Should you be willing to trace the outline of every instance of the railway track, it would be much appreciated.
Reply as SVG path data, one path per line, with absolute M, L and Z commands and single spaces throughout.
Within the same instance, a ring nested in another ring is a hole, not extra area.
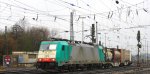
M 24 68 L 26 69 L 22 68 L 18 68 L 17 70 L 17 68 L 10 70 L 12 69 L 6 69 L 8 70 L 3 73 L 0 74 L 57 74 L 55 73 L 60 74 L 134 74 L 132 73 L 138 74 L 142 74 L 140 73 L 144 74 L 142 73 L 148 74 L 149 71 L 150 73 L 150 67 L 141 67 L 139 68 L 132 66 L 129 67 L 119 67 L 108 69 L 98 69 L 90 70 L 86 70 L 80 71 L 82 70 L 78 70 L 74 72 L 72 72 L 64 71 L 63 73 L 61 72 L 47 71 L 46 71 L 39 69 L 38 70 L 35 68 Z

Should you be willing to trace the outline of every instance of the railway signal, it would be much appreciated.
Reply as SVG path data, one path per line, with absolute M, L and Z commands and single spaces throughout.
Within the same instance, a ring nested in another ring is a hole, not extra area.
M 91 34 L 92 40 L 91 38 L 93 44 L 94 43 L 96 42 L 95 35 L 95 24 L 92 24 L 91 30 Z
M 140 42 L 140 31 L 138 29 L 137 37 L 137 41 Z
M 138 49 L 138 54 L 137 63 L 137 67 L 140 67 L 140 63 L 139 58 L 140 60 L 139 53 L 140 53 L 139 50 L 141 48 L 140 39 L 140 31 L 138 29 L 137 37 L 138 45 L 137 43 Z
M 9 67 L 11 64 L 11 56 L 10 55 L 7 55 L 3 56 L 3 62 L 6 67 Z

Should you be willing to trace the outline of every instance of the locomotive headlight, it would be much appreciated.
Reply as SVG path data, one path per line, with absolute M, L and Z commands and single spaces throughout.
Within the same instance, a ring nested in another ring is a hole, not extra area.
M 42 61 L 41 57 L 39 60 L 38 58 L 38 61 Z
M 54 57 L 52 60 L 53 61 L 55 61 Z

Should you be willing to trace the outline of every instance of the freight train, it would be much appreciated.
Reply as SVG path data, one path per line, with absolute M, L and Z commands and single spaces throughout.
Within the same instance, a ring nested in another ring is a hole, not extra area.
M 57 70 L 61 71 L 62 70 L 67 70 L 72 71 L 80 69 L 82 70 L 86 69 L 101 68 L 109 68 L 114 67 L 127 66 L 131 65 L 131 55 L 129 50 L 113 48 L 105 48 L 102 46 L 94 44 L 80 43 L 73 43 L 66 41 L 42 41 L 40 47 L 38 54 L 37 64 L 36 67 L 39 68 L 44 69 Z

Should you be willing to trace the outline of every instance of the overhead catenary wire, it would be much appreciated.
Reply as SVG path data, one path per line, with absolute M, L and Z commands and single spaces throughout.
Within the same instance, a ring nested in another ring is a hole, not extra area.
M 12 6 L 18 8 L 29 11 L 37 13 L 37 12 L 41 14 L 41 15 L 45 15 L 53 17 L 57 16 L 56 15 L 52 15 L 48 13 L 45 13 L 45 11 L 37 10 L 36 11 L 33 9 L 34 10 L 26 8 L 19 6 L 18 6 L 11 4 L 0 1 L 0 3 L 1 3 Z M 57 17 L 57 19 L 59 19 L 69 22 L 68 20 L 61 18 Z
M 141 28 L 145 28 L 150 27 L 150 25 L 140 25 L 131 27 L 123 28 L 115 28 L 103 29 L 97 30 L 100 31 L 110 31 L 123 29 L 134 29 Z M 81 32 L 83 31 L 79 31 L 77 32 Z M 91 30 L 86 30 L 89 31 Z
M 76 5 L 72 4 L 70 4 L 74 6 Z M 142 2 L 138 3 L 139 4 L 144 2 Z M 129 7 L 128 5 L 127 7 Z M 69 3 L 68 2 L 68 4 L 69 4 Z M 124 7 L 124 9 L 125 9 L 125 8 Z M 136 5 L 137 5 L 137 4 L 136 4 Z
M 63 18 L 62 20 L 64 20 Z
M 124 21 L 126 20 L 119 21 L 119 20 L 116 16 L 117 11 L 113 10 L 116 12 L 113 12 L 113 17 L 109 19 L 107 17 L 108 13 L 112 11 L 108 11 L 104 13 L 102 12 L 93 12 L 96 11 L 91 5 L 85 2 L 86 6 L 87 4 L 87 7 L 91 8 L 90 7 L 92 8 L 84 11 L 91 12 L 91 11 L 94 13 L 84 13 L 86 12 L 81 13 L 82 11 L 77 8 L 79 7 L 72 7 L 62 2 L 62 3 L 61 2 L 57 1 L 59 5 L 58 6 L 60 5 L 66 7 L 65 6 L 65 4 L 67 9 L 67 6 L 69 10 L 75 10 L 75 11 L 79 13 L 75 15 L 74 16 L 76 17 L 80 15 L 81 16 L 91 17 L 88 20 L 88 18 L 84 21 L 87 21 L 94 18 L 93 17 L 95 14 L 97 19 L 105 20 L 107 20 L 103 22 L 99 22 L 101 20 L 96 20 L 99 21 L 97 22 L 101 24 L 101 26 L 106 26 L 102 28 L 100 31 L 104 29 L 103 28 L 105 29 L 104 31 L 108 30 L 109 31 L 121 29 L 125 29 L 130 30 L 139 28 L 142 26 L 136 26 L 135 23 L 131 23 L 130 21 Z M 64 21 L 62 20 L 63 21 L 57 21 L 57 18 L 56 17 L 60 17 L 61 18 L 69 20 L 67 18 L 68 17 L 71 15 L 63 14 L 65 15 L 61 14 L 56 14 L 58 15 L 52 14 L 53 16 L 49 16 L 51 15 L 48 16 L 48 15 L 49 11 L 43 11 L 39 10 L 39 11 L 29 6 L 29 7 L 20 3 L 20 5 L 16 5 L 17 3 L 17 2 L 14 4 L 12 5 L 19 6 L 14 8 L 16 8 L 21 9 L 19 12 L 19 10 L 12 14 L 16 14 L 20 13 L 22 17 L 23 16 L 25 15 L 29 16 L 32 17 L 32 15 L 26 15 L 29 14 L 31 13 L 35 15 L 35 19 L 36 17 L 37 13 L 39 17 L 52 17 L 50 18 L 55 19 L 56 18 L 56 21 L 55 23 L 53 20 L 51 20 L 52 23 L 58 25 L 58 26 L 61 25 L 61 23 L 60 22 Z M 108 21 L 110 22 L 107 24 L 111 24 L 111 26 L 113 21 L 114 23 L 115 24 L 122 23 L 127 26 L 129 27 L 124 28 L 120 27 L 114 28 L 116 27 L 108 27 L 110 26 L 106 24 L 107 22 Z M 9 12 L 10 14 L 9 6 L 11 6 L 13 9 L 14 7 L 14 6 L 8 5 L 8 9 L 7 7 L 6 12 L 8 12 L 8 15 L 10 15 Z M 46 20 L 41 19 L 41 21 L 46 22 L 44 21 L 49 21 L 49 20 L 50 19 Z M 126 10 L 128 6 L 127 6 L 122 9 L 122 10 Z M 144 25 L 144 27 L 142 28 L 149 27 L 148 25 Z M 80 28 L 80 24 L 76 24 L 77 28 L 79 26 Z M 136 10 L 140 11 L 138 10 L 143 10 L 139 8 Z M 87 23 L 88 25 L 86 26 L 91 26 L 89 25 L 91 24 Z M 60 23 L 59 25 L 57 24 L 56 24 L 57 22 Z M 23 9 L 26 8 L 30 10 Z M 12 15 L 14 17 L 17 15 Z M 132 8 L 132 5 L 128 5 L 131 6 Z M 21 8 L 19 7 L 23 7 L 24 8 Z M 130 16 L 129 20 L 131 18 Z M 68 29 L 64 28 L 65 29 L 67 30 Z M 48 1 L 50 0 L 46 0 Z M 59 3 L 61 3 L 61 4 L 59 4 Z M 78 4 L 77 6 L 79 6 Z M 138 14 L 140 14 L 139 12 Z M 7 15 L 6 17 L 8 17 Z M 65 16 L 66 18 L 64 18 Z M 11 20 L 13 20 L 12 18 Z M 90 31 L 89 29 L 88 31 Z M 78 33 L 80 33 L 79 31 Z M 124 11 L 123 12 L 124 14 Z M 25 11 L 25 14 L 24 13 Z M 103 23 L 105 24 L 102 24 Z M 132 24 L 134 25 L 131 25 Z
M 15 5 L 12 5 L 12 6 L 17 7 L 25 10 L 29 10 L 30 11 L 38 13 L 37 12 L 39 13 L 39 12 L 46 12 L 46 11 L 37 10 L 37 9 L 27 9 L 28 8 L 20 7 L 20 6 L 15 6 Z M 108 12 L 94 13 L 94 14 L 85 14 L 85 15 L 94 15 L 95 14 L 96 15 L 96 14 L 104 14 L 104 13 L 108 13 Z M 141 2 L 134 5 L 131 5 L 134 6 L 143 3 L 143 2 Z M 5 3 L 5 4 L 11 5 L 11 4 Z M 61 16 L 61 15 L 56 15 L 56 16 Z M 113 11 L 116 11 L 116 10 L 113 10 Z M 69 15 L 66 15 L 66 16 L 69 16 Z M 4 3 L 3 1 L 2 3 Z M 125 9 L 124 7 L 123 9 Z M 89 10 L 87 10 L 88 12 Z M 38 12 L 38 11 L 40 11 Z M 16 0 L 15 1 L 16 1 Z M 48 1 L 49 1 L 49 0 Z M 62 0 L 61 0 L 62 1 Z M 73 4 L 74 5 L 74 4 Z M 30 6 L 29 7 L 30 7 Z M 129 7 L 129 6 L 128 6 Z M 131 6 L 130 7 L 131 7 Z M 32 7 L 33 8 L 33 7 Z

